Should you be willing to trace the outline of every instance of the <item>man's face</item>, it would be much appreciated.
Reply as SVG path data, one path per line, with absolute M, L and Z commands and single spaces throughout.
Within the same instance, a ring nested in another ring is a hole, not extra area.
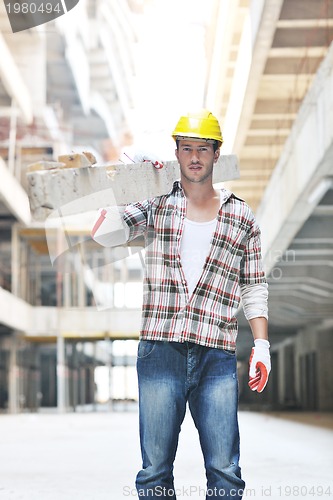
M 216 163 L 220 154 L 220 150 L 218 149 L 214 152 L 213 144 L 206 141 L 201 141 L 189 139 L 189 140 L 183 139 L 179 141 L 179 146 L 175 153 L 180 166 L 181 176 L 190 182 L 197 183 L 203 182 L 212 176 L 214 163 Z

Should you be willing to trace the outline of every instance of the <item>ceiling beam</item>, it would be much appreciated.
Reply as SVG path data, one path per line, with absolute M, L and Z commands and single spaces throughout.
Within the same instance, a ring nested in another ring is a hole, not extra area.
M 267 58 L 274 38 L 276 22 L 278 21 L 283 3 L 283 0 L 266 0 L 263 6 L 262 13 L 256 27 L 251 16 L 254 12 L 249 12 L 249 17 L 244 29 L 240 45 L 234 79 L 233 92 L 231 93 L 225 121 L 225 129 L 227 132 L 225 139 L 226 145 L 226 149 L 234 152 L 239 155 L 243 145 L 247 134 L 255 107 L 262 74 L 263 74 Z
M 315 46 L 311 47 L 275 47 L 270 48 L 268 55 L 269 58 L 287 58 L 285 57 L 304 58 L 306 57 L 311 58 L 315 58 L 319 57 L 323 58 L 327 52 L 327 47 L 321 46 Z
M 276 28 L 286 28 L 290 29 L 301 28 L 324 28 L 333 27 L 333 19 L 319 19 L 313 18 L 315 19 L 280 19 L 277 23 Z
M 275 128 L 255 129 L 249 129 L 248 133 L 247 134 L 248 137 L 271 137 L 275 138 L 277 136 L 288 136 L 290 132 L 290 128 L 283 128 L 273 127 Z

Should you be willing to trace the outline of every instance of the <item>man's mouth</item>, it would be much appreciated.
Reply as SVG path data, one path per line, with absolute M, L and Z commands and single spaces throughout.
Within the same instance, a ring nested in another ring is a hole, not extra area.
M 192 170 L 196 171 L 201 169 L 202 167 L 199 165 L 192 165 L 188 168 L 190 168 L 190 170 Z

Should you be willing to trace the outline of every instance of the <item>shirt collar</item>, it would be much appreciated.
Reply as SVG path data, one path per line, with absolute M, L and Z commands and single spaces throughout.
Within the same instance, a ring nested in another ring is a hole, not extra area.
M 221 200 L 221 204 L 223 204 L 227 202 L 231 197 L 235 197 L 235 196 L 232 191 L 229 190 L 224 188 L 221 188 L 222 193 Z M 179 191 L 181 196 L 185 197 L 185 196 L 180 180 L 176 180 L 173 185 L 173 187 L 169 194 L 171 194 L 175 193 Z

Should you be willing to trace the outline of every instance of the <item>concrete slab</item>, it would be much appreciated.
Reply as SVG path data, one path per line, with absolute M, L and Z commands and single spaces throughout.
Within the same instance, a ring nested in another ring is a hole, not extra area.
M 27 173 L 29 198 L 32 216 L 36 220 L 42 221 L 55 211 L 61 210 L 63 215 L 81 214 L 91 210 L 96 210 L 101 207 L 111 205 L 120 205 L 159 196 L 168 192 L 172 187 L 174 181 L 180 177 L 178 161 L 166 161 L 162 169 L 158 170 L 149 163 L 139 163 L 84 167 L 78 168 L 58 168 L 47 170 L 34 171 Z M 214 167 L 213 183 L 219 183 L 224 181 L 239 178 L 238 158 L 234 155 L 222 155 Z
M 140 458 L 138 434 L 138 414 L 133 412 L 108 412 L 65 414 L 28 414 L 0 416 L 0 500 L 119 500 L 136 497 L 134 486 L 135 475 L 140 466 Z M 257 413 L 240 412 L 240 421 L 243 476 L 247 483 L 244 499 L 278 498 L 327 499 L 333 496 L 331 465 L 333 461 L 333 434 L 331 430 Z M 187 414 L 183 427 L 175 467 L 175 475 L 178 498 L 204 499 L 205 476 L 197 435 L 191 419 Z

